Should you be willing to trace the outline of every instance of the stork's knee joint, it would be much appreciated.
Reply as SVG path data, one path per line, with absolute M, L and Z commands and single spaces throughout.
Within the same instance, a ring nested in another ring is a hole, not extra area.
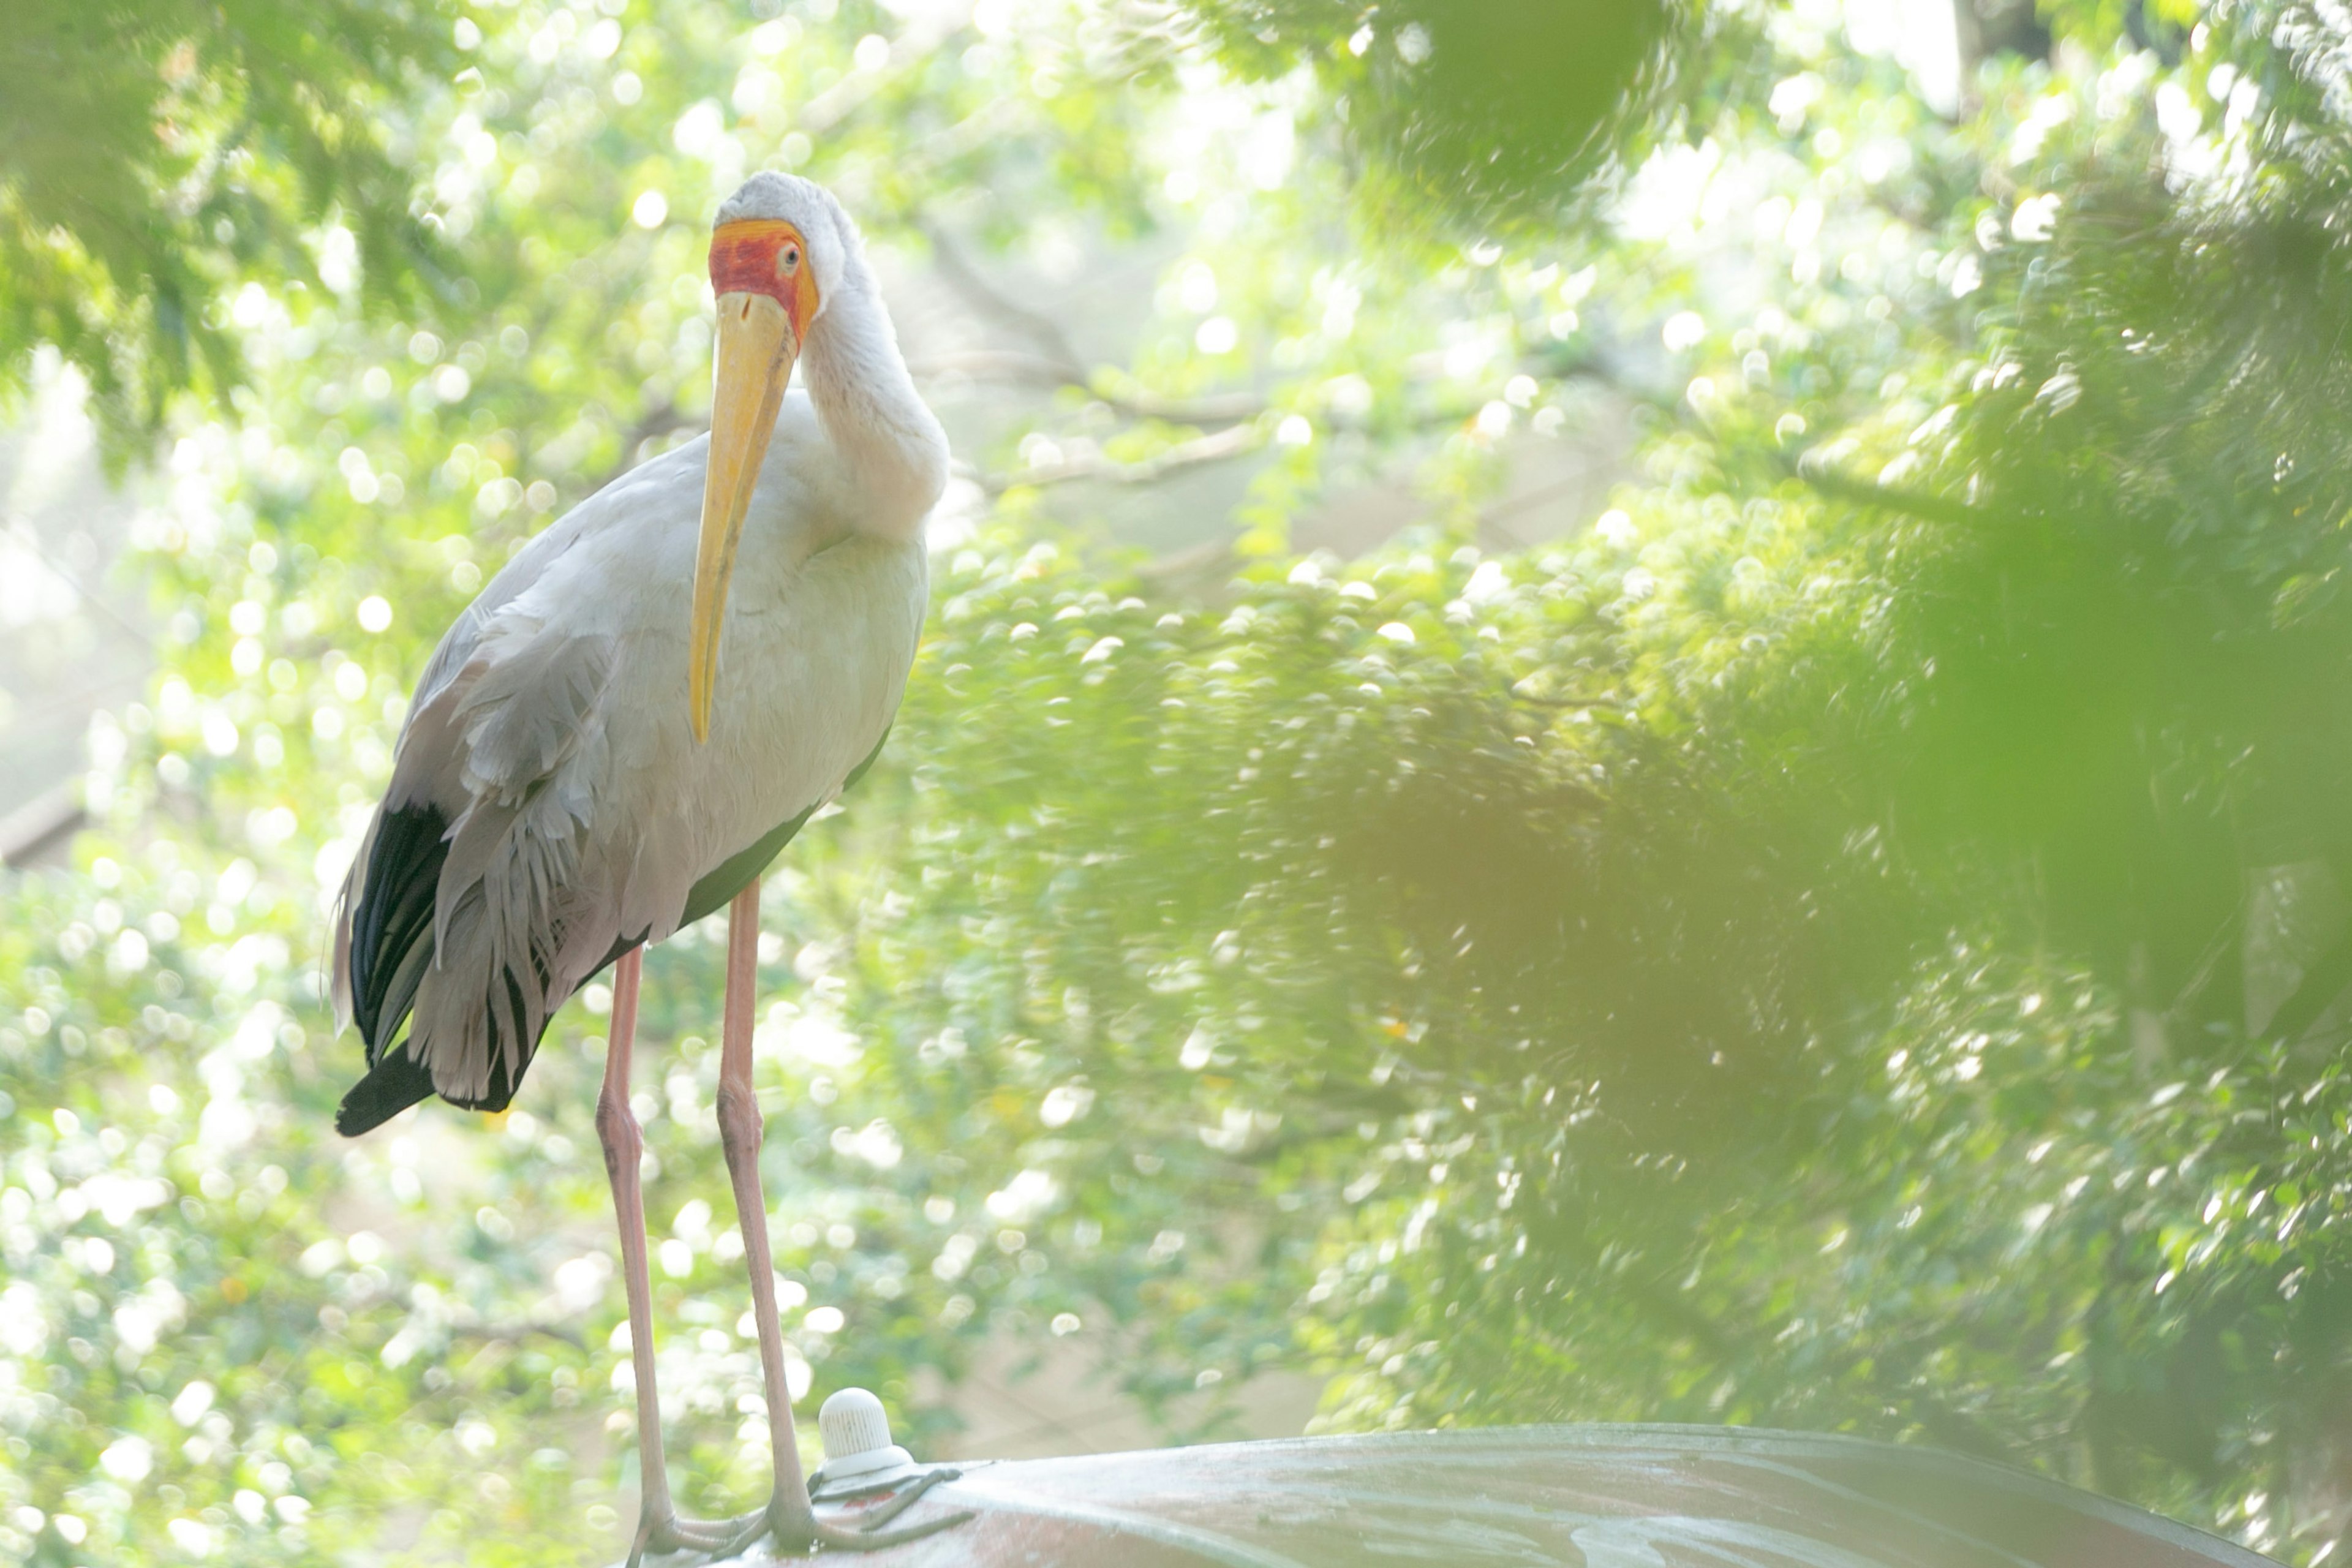
M 763 1132 L 763 1122 L 754 1093 L 747 1088 L 732 1084 L 722 1079 L 716 1094 L 716 1113 L 724 1148 L 731 1152 L 754 1152 L 761 1147 Z
M 641 1129 L 625 1097 L 607 1089 L 600 1094 L 594 1119 L 610 1175 L 635 1170 L 644 1152 Z

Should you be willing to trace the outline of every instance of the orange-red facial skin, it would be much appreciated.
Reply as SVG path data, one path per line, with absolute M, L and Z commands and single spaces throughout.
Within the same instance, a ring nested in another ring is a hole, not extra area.
M 803 337 L 817 303 L 817 292 L 806 246 L 795 226 L 784 220 L 742 219 L 719 226 L 713 233 L 709 253 L 709 271 L 715 295 L 740 292 L 765 294 L 782 305 L 792 323 L 796 341 Z M 780 264 L 788 246 L 799 255 L 797 266 L 788 271 Z

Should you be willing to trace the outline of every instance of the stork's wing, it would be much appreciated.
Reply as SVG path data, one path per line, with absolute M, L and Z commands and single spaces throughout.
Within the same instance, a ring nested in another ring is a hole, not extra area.
M 578 540 L 603 519 L 584 507 L 534 540 L 460 616 L 430 661 L 399 745 L 391 788 L 356 857 L 341 901 L 336 931 L 336 1001 L 361 1026 L 372 1071 L 347 1100 L 338 1126 L 362 1131 L 430 1093 L 495 1110 L 511 1097 L 553 1002 L 550 957 L 563 935 L 561 899 L 604 755 L 600 700 L 614 666 L 611 637 L 551 625 L 530 593 Z M 419 1026 L 395 1046 L 400 1026 L 420 1009 Z
M 444 636 L 420 679 L 396 751 L 394 775 L 383 804 L 363 837 L 337 901 L 334 922 L 333 998 L 340 1023 L 359 1020 L 372 1066 L 382 1054 L 383 1040 L 397 1026 L 415 988 L 413 976 L 404 990 L 374 958 L 380 952 L 405 953 L 417 922 L 429 918 L 431 888 L 439 869 L 438 840 L 449 826 L 444 802 L 455 793 L 449 773 L 458 757 L 446 728 L 446 706 L 437 701 L 473 657 L 494 616 L 529 589 L 599 521 L 593 509 L 583 505 L 530 540 L 467 606 Z M 388 996 L 401 994 L 388 1029 L 379 1031 L 376 1021 Z

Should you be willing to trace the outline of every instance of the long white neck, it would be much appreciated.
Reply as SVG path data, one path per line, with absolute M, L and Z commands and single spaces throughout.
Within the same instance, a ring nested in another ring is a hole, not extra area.
M 950 458 L 947 439 L 939 421 L 919 396 L 897 344 L 894 329 L 865 259 L 853 243 L 843 279 L 813 323 L 799 363 L 825 435 L 841 455 L 863 494 L 856 523 L 861 531 L 902 542 L 913 539 L 944 488 Z

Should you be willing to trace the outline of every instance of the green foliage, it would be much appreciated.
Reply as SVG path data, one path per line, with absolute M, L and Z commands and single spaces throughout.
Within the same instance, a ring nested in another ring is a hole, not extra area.
M 1807 8 L 1706 23 L 1751 30 L 1736 68 L 1675 12 L 1589 56 L 1597 87 L 1528 109 L 1534 68 L 1486 71 L 1478 11 L 1204 5 L 1141 57 L 1126 13 L 978 6 L 969 24 L 813 0 L 750 23 L 693 0 L 484 12 L 459 79 L 405 85 L 393 123 L 461 285 L 375 307 L 340 286 L 259 292 L 220 330 L 251 380 L 232 417 L 183 416 L 144 541 L 171 639 L 152 696 L 93 732 L 93 834 L 72 873 L 13 876 L 0 893 L 0 1547 L 44 1562 L 313 1558 L 331 1539 L 398 1556 L 565 1560 L 614 1548 L 629 1391 L 591 1104 L 609 996 L 594 986 L 554 1025 L 520 1110 L 491 1129 L 439 1108 L 349 1146 L 326 1131 L 358 1051 L 331 1032 L 316 976 L 325 904 L 385 773 L 404 695 L 436 630 L 544 518 L 694 426 L 707 372 L 701 216 L 752 166 L 802 167 L 840 189 L 887 253 L 958 233 L 1037 259 L 1100 235 L 1159 237 L 1164 272 L 1128 357 L 962 454 L 996 487 L 994 510 L 940 542 L 934 625 L 884 763 L 770 880 L 760 1075 L 788 1332 L 812 1387 L 877 1386 L 925 1439 L 982 1338 L 1077 1335 L 1180 1433 L 1215 1429 L 1214 1394 L 1274 1365 L 1325 1375 L 1328 1426 L 1636 1417 L 1843 1427 L 2000 1455 L 2315 1562 L 2341 1531 L 2352 1110 L 2345 1087 L 2344 660 L 2344 93 L 2322 24 L 2294 5 L 2146 20 L 2143 8 L 2060 7 L 2056 59 L 1985 62 L 1953 121 Z M 691 931 L 651 955 L 637 1106 L 648 1126 L 665 1407 L 688 1506 L 717 1512 L 760 1485 L 764 1436 L 712 1115 L 717 932 Z M 1250 458 L 1229 580 L 1195 591 L 1055 515 L 1055 480 L 1096 458 L 1129 480 L 1197 463 L 1203 440 Z M 1628 412 L 1639 469 L 1589 529 L 1511 556 L 1472 547 L 1505 458 L 1577 432 L 1601 407 Z M 1288 531 L 1323 496 L 1411 479 L 1427 521 L 1370 560 L 1297 559 Z M 1466 140 L 1503 154 L 1460 179 Z
M 1683 0 L 1581 0 L 1534 8 L 1487 0 L 1363 7 L 1324 0 L 1197 0 L 1189 9 L 1227 64 L 1272 79 L 1307 64 L 1344 124 L 1378 220 L 1419 236 L 1433 215 L 1470 226 L 1474 231 L 1557 219 L 1577 208 L 1593 181 L 1617 172 L 1649 148 L 1665 119 L 1710 75 L 1702 37 L 1725 26 Z
M 218 397 L 243 381 L 238 330 L 252 325 L 239 289 L 363 288 L 387 305 L 436 273 L 431 237 L 410 213 L 408 174 L 386 123 L 404 89 L 448 62 L 453 10 L 430 3 L 293 5 L 278 0 L 229 0 L 225 4 L 30 0 L 12 9 L 10 47 L 0 62 L 0 392 L 20 392 L 35 348 L 53 347 L 89 379 L 119 459 L 135 437 L 152 435 L 173 394 L 193 388 Z

